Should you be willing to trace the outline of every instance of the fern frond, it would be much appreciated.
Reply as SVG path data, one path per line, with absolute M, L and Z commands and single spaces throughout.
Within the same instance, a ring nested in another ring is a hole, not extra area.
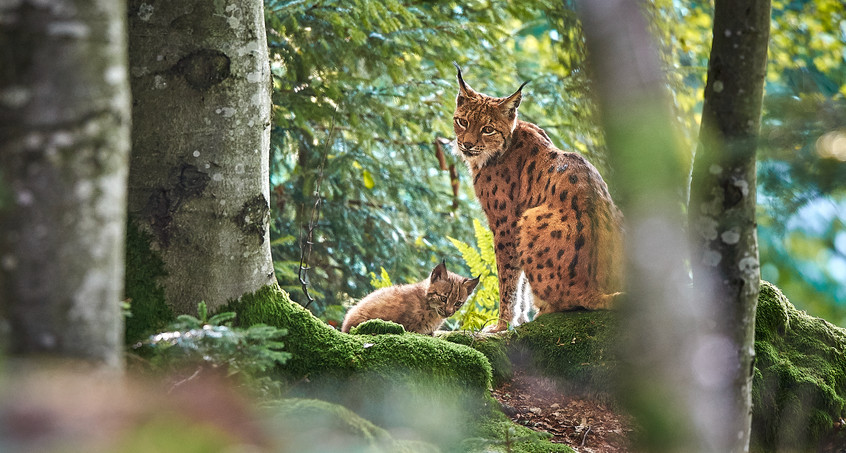
M 487 275 L 491 272 L 477 249 L 457 239 L 450 237 L 446 237 L 460 252 L 466 264 L 470 269 L 471 274 L 475 276 Z
M 379 289 L 387 287 L 394 286 L 387 272 L 384 268 L 380 266 L 380 274 L 378 277 L 374 272 L 370 272 L 369 274 L 371 278 L 370 282 L 371 286 L 375 289 Z
M 460 252 L 472 274 L 480 277 L 480 282 L 471 298 L 455 318 L 459 320 L 462 329 L 478 330 L 491 322 L 495 322 L 498 316 L 499 286 L 493 237 L 493 233 L 477 219 L 473 220 L 477 248 L 451 237 L 446 237 Z
M 473 221 L 476 239 L 482 260 L 488 267 L 492 275 L 497 275 L 496 259 L 495 254 L 493 233 L 490 229 L 485 227 L 478 219 L 474 219 Z

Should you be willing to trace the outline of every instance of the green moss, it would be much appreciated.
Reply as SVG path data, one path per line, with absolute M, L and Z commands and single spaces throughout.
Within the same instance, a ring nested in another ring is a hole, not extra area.
M 157 253 L 151 250 L 152 235 L 141 230 L 134 222 L 130 221 L 127 227 L 126 255 L 125 295 L 130 301 L 130 310 L 131 316 L 126 318 L 125 327 L 125 340 L 127 344 L 131 344 L 145 337 L 162 329 L 175 319 L 175 315 L 165 301 L 164 288 L 158 283 L 161 277 L 167 274 L 164 263 Z
M 450 332 L 442 335 L 441 338 L 447 341 L 472 347 L 482 353 L 488 360 L 491 366 L 494 386 L 511 380 L 513 376 L 513 368 L 511 359 L 508 355 L 508 341 L 510 340 L 512 332 L 507 332 L 500 334 L 494 335 L 475 333 L 471 333 L 464 331 Z
M 614 333 L 616 328 L 615 315 L 608 311 L 574 311 L 540 316 L 531 322 L 518 326 L 514 331 L 498 335 L 480 335 L 458 332 L 449 334 L 443 337 L 449 341 L 470 346 L 482 352 L 492 364 L 495 382 L 511 379 L 514 367 L 526 368 L 557 380 L 560 385 L 575 393 L 601 395 L 610 389 L 613 370 L 616 362 L 612 354 Z
M 268 422 L 282 443 L 281 450 L 301 452 L 352 451 L 384 452 L 389 453 L 436 452 L 440 450 L 435 446 L 424 442 L 395 440 L 386 430 L 375 425 L 342 406 L 319 400 L 293 398 L 279 401 L 267 407 Z
M 372 319 L 350 329 L 350 334 L 357 335 L 369 335 L 392 334 L 400 335 L 406 333 L 404 326 L 395 322 L 378 319 Z
M 520 357 L 528 359 L 531 368 L 556 379 L 561 383 L 568 385 L 578 392 L 604 392 L 611 388 L 612 377 L 616 360 L 613 353 L 615 333 L 617 329 L 615 314 L 609 311 L 573 311 L 575 312 L 555 313 L 541 316 L 529 323 L 523 324 L 516 329 L 514 343 Z
M 834 422 L 844 415 L 844 397 L 846 393 L 846 330 L 797 310 L 776 287 L 763 281 L 759 298 L 756 320 L 756 368 L 753 378 L 753 448 L 758 451 L 788 450 L 793 451 L 815 451 L 821 438 L 832 431 Z
M 486 390 L 491 380 L 490 366 L 484 356 L 471 348 L 453 344 L 431 337 L 419 335 L 404 335 L 360 336 L 344 334 L 328 326 L 299 305 L 290 301 L 286 293 L 277 287 L 269 286 L 226 305 L 221 311 L 236 311 L 240 324 L 247 325 L 262 323 L 288 329 L 285 348 L 294 355 L 285 366 L 284 372 L 293 379 L 314 378 L 325 376 L 346 378 L 354 374 L 374 373 L 386 376 L 397 374 L 397 368 L 433 376 L 435 383 L 458 384 L 469 389 Z

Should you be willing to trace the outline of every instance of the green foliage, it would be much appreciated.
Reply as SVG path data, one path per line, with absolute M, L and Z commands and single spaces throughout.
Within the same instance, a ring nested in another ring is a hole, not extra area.
M 759 246 L 763 277 L 774 282 L 805 309 L 843 325 L 846 319 L 846 253 L 837 248 L 832 238 L 846 221 L 842 208 L 832 213 L 831 204 L 841 206 L 846 198 L 842 181 L 846 180 L 846 153 L 837 154 L 821 137 L 842 137 L 846 115 L 846 34 L 841 27 L 846 15 L 840 0 L 779 0 L 772 2 L 772 24 L 758 161 Z M 661 40 L 679 121 L 683 125 L 682 134 L 692 154 L 697 140 L 704 85 L 711 41 L 713 5 L 709 2 L 656 0 L 650 10 L 657 35 Z M 808 217 L 815 220 L 810 226 L 805 222 Z M 820 252 L 812 256 L 812 248 Z
M 163 331 L 134 346 L 136 352 L 148 358 L 153 368 L 162 371 L 172 371 L 192 366 L 204 365 L 224 369 L 228 375 L 238 375 L 248 380 L 263 376 L 276 367 L 284 364 L 291 358 L 291 354 L 282 350 L 284 345 L 280 339 L 288 333 L 285 329 L 262 324 L 254 324 L 247 327 L 232 327 L 231 323 L 237 317 L 234 312 L 223 312 L 210 316 L 205 303 L 201 301 L 198 305 L 198 317 L 187 315 L 180 315 Z
M 370 283 L 374 290 L 394 286 L 385 268 L 380 266 L 380 274 L 378 277 L 374 272 L 370 272 L 370 276 L 371 278 Z
M 476 247 L 470 245 L 452 237 L 447 237 L 453 246 L 458 249 L 472 275 L 480 277 L 480 282 L 470 299 L 454 316 L 459 320 L 460 329 L 480 330 L 486 325 L 497 320 L 498 314 L 499 292 L 493 234 L 487 227 L 478 220 L 474 218 L 473 223 L 476 241 Z

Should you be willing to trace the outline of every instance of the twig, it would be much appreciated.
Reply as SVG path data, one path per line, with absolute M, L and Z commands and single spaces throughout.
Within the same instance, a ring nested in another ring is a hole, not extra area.
M 305 306 L 307 309 L 314 300 L 310 294 L 308 288 L 309 284 L 308 277 L 308 271 L 311 269 L 308 264 L 309 262 L 313 244 L 313 233 L 316 227 L 319 218 L 322 201 L 320 194 L 320 188 L 324 174 L 324 169 L 328 154 L 334 140 L 335 128 L 335 121 L 337 109 L 334 110 L 328 138 L 325 144 L 321 161 L 318 171 L 318 176 L 315 184 L 314 193 L 315 200 L 313 206 L 305 238 L 301 238 L 301 257 L 298 274 L 298 278 L 304 294 L 308 301 Z
M 175 390 L 178 387 L 194 379 L 199 375 L 203 368 L 201 364 L 192 375 L 184 379 L 179 381 L 172 385 L 173 386 L 169 389 L 167 393 L 169 394 Z
M 586 442 L 586 438 L 588 434 L 591 430 L 591 428 L 592 427 L 588 426 L 586 431 L 584 432 L 583 437 L 580 444 L 581 447 L 584 447 Z

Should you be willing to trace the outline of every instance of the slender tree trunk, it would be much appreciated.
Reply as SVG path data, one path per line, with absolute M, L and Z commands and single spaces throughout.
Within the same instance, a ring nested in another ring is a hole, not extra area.
M 53 0 L 48 2 L 24 1 L 0 3 L 0 147 L 0 305 L 10 326 L 9 349 L 16 356 L 49 355 L 87 359 L 121 368 L 122 325 L 120 311 L 123 281 L 127 161 L 129 148 L 130 110 L 126 65 L 125 4 L 109 0 Z
M 754 352 L 755 313 L 760 284 L 760 277 L 756 229 L 756 153 L 766 67 L 770 17 L 770 0 L 716 0 L 715 5 L 714 32 L 705 93 L 699 147 L 693 165 L 689 219 L 693 247 L 694 283 L 697 291 L 711 298 L 711 303 L 722 315 L 723 321 L 715 325 L 712 334 L 716 340 L 731 346 L 724 359 L 731 363 L 721 383 L 725 388 L 726 405 L 732 407 L 731 417 L 725 421 L 728 436 L 735 440 L 725 451 L 743 451 L 748 446 L 751 422 L 751 394 Z
M 129 0 L 130 69 L 133 97 L 133 151 L 130 170 L 129 207 L 130 219 L 153 236 L 152 248 L 161 254 L 167 273 L 162 282 L 167 303 L 179 313 L 193 313 L 201 300 L 212 308 L 275 281 L 269 245 L 269 169 L 270 85 L 262 0 L 151 2 Z

